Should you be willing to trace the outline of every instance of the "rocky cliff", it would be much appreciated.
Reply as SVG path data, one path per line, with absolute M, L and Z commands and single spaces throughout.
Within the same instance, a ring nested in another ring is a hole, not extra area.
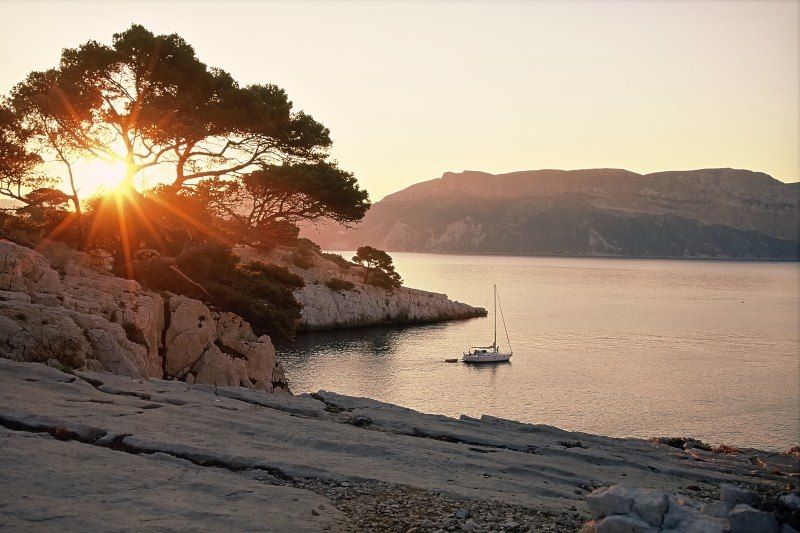
M 374 204 L 360 225 L 350 231 L 334 224 L 305 229 L 308 236 L 328 249 L 352 249 L 365 244 L 388 250 L 469 253 L 763 259 L 797 259 L 800 254 L 800 198 L 796 184 L 785 184 L 763 173 L 731 169 L 712 169 L 656 173 L 643 175 L 619 169 L 594 169 L 569 171 L 553 170 L 524 171 L 498 175 L 471 171 L 444 174 L 441 178 L 413 185 Z
M 415 324 L 486 316 L 486 310 L 448 299 L 448 295 L 404 287 L 390 291 L 364 282 L 364 268 L 353 264 L 345 265 L 333 261 L 318 254 L 309 255 L 309 268 L 298 267 L 292 261 L 292 249 L 278 248 L 267 254 L 260 253 L 248 248 L 237 248 L 237 253 L 246 260 L 257 260 L 278 264 L 301 276 L 305 282 L 305 286 L 294 293 L 295 298 L 302 304 L 300 330 L 310 330 L 365 326 L 395 323 Z M 351 288 L 334 289 L 327 285 L 332 280 L 342 280 L 351 284 Z
M 256 337 L 248 323 L 233 313 L 212 311 L 199 301 L 167 293 L 161 294 L 145 290 L 135 281 L 115 277 L 92 267 L 88 256 L 58 243 L 43 243 L 38 252 L 8 241 L 0 241 L 0 357 L 20 361 L 39 361 L 71 368 L 105 371 L 137 378 L 175 379 L 198 384 L 243 386 L 270 391 L 288 391 L 282 367 L 276 361 L 274 348 L 269 336 Z

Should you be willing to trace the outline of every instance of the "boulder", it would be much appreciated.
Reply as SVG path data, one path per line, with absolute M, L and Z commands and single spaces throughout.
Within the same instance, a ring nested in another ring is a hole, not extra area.
M 743 488 L 727 483 L 720 484 L 720 497 L 721 501 L 728 502 L 734 504 L 751 504 L 756 502 L 757 498 L 756 493 L 748 489 Z
M 204 304 L 196 300 L 182 296 L 172 296 L 169 300 L 169 326 L 165 335 L 165 372 L 168 377 L 175 377 L 195 365 L 214 341 L 215 326 L 211 312 Z
M 790 511 L 795 512 L 800 511 L 800 494 L 793 492 L 780 496 L 779 502 L 782 506 Z
M 669 502 L 667 494 L 663 492 L 654 490 L 645 490 L 638 491 L 634 499 L 632 510 L 651 526 L 660 527 L 663 521 L 663 517 L 669 506 Z
M 236 359 L 227 354 L 223 353 L 217 346 L 212 344 L 201 357 L 194 369 L 194 383 L 213 385 L 216 387 L 235 386 L 245 386 L 253 389 L 253 384 L 248 377 L 244 362 L 240 359 Z
M 727 522 L 723 519 L 706 516 L 698 516 L 691 520 L 684 523 L 678 531 L 685 533 L 725 533 L 728 531 Z
M 41 255 L 33 250 L 7 241 L 0 241 L 0 290 L 20 292 L 57 292 L 60 282 L 59 275 Z
M 728 517 L 731 533 L 750 533 L 754 532 L 763 533 L 779 533 L 780 529 L 777 521 L 772 514 L 757 510 L 746 504 L 737 504 L 730 513 Z
M 683 498 L 675 498 L 671 497 L 668 510 L 664 517 L 662 525 L 663 529 L 670 529 L 681 530 L 687 528 L 689 524 L 697 520 L 700 514 L 699 505 L 689 499 Z
M 591 514 L 594 518 L 600 518 L 605 516 L 626 514 L 630 510 L 636 495 L 636 489 L 620 485 L 615 485 L 607 487 L 599 488 L 588 495 L 586 499 L 589 510 Z
M 92 349 L 82 330 L 70 317 L 68 311 L 58 308 L 54 308 L 11 300 L 13 301 L 0 301 L 0 353 L 3 357 L 17 361 L 45 362 L 49 359 L 55 359 L 65 365 L 73 368 L 83 366 L 92 354 Z
M 657 532 L 658 529 L 652 527 L 644 521 L 631 515 L 618 514 L 605 517 L 597 522 L 595 531 L 598 533 L 646 533 Z
M 715 501 L 705 504 L 701 509 L 702 513 L 713 517 L 722 518 L 726 518 L 734 506 L 734 503 L 723 501 Z

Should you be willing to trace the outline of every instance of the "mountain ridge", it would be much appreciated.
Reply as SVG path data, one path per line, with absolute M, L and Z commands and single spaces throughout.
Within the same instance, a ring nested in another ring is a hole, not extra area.
M 797 185 L 783 183 L 765 173 L 727 168 L 669 171 L 639 174 L 621 168 L 568 170 L 548 169 L 495 174 L 478 171 L 446 172 L 443 177 L 414 184 L 375 203 L 360 225 L 348 230 L 327 223 L 315 229 L 305 228 L 304 234 L 330 249 L 354 248 L 365 243 L 392 251 L 416 251 L 469 253 L 501 253 L 543 255 L 587 255 L 641 257 L 678 257 L 759 259 L 798 259 L 800 216 Z

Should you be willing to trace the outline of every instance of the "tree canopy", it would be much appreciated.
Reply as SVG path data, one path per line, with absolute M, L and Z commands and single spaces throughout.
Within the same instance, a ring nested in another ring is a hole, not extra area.
M 32 73 L 12 90 L 11 105 L 21 113 L 27 123 L 38 125 L 40 133 L 56 135 L 74 148 L 100 158 L 124 161 L 128 167 L 127 182 L 131 187 L 138 172 L 153 166 L 164 167 L 164 175 L 175 187 L 204 178 L 227 176 L 253 170 L 265 164 L 277 164 L 289 161 L 322 161 L 331 142 L 328 129 L 303 112 L 295 111 L 284 90 L 270 84 L 241 86 L 225 71 L 207 66 L 197 58 L 194 49 L 178 35 L 155 35 L 138 24 L 114 36 L 110 46 L 92 40 L 76 48 L 64 49 L 58 68 Z
M 395 270 L 391 256 L 384 251 L 368 246 L 363 246 L 358 248 L 356 253 L 351 260 L 366 267 L 369 271 L 366 281 L 375 285 L 390 289 L 399 287 L 402 283 L 402 278 Z
M 237 243 L 268 247 L 280 243 L 300 245 L 297 222 L 327 217 L 343 223 L 361 220 L 370 205 L 367 192 L 360 188 L 355 177 L 329 159 L 330 131 L 302 110 L 297 110 L 284 90 L 273 84 L 240 85 L 226 71 L 204 64 L 185 40 L 176 34 L 157 35 L 135 24 L 105 44 L 93 40 L 62 51 L 60 62 L 53 68 L 31 73 L 0 101 L 0 194 L 18 203 L 16 214 L 0 213 L 0 230 L 8 237 L 13 231 L 33 233 L 35 238 L 57 238 L 113 256 L 113 271 L 155 289 L 176 291 L 241 314 L 258 331 L 290 338 L 300 312 L 292 293 L 303 280 L 276 266 L 256 263 L 240 265 L 232 247 Z M 112 192 L 87 199 L 81 195 L 81 160 L 110 162 L 125 169 L 123 183 Z M 144 190 L 141 177 L 157 184 Z
M 125 164 L 124 190 L 136 192 L 137 178 L 145 173 L 172 190 L 172 198 L 202 204 L 215 219 L 209 233 L 224 231 L 234 240 L 258 244 L 253 235 L 297 236 L 297 221 L 327 217 L 346 223 L 361 219 L 370 205 L 367 193 L 360 189 L 354 176 L 327 159 L 331 142 L 329 130 L 306 113 L 295 109 L 286 92 L 274 84 L 239 85 L 226 71 L 204 64 L 190 44 L 176 34 L 156 35 L 138 24 L 114 35 L 110 45 L 94 41 L 63 50 L 59 64 L 53 69 L 33 72 L 15 87 L 0 112 L 0 138 L 3 160 L 0 178 L 13 186 L 0 188 L 0 193 L 24 201 L 26 190 L 38 188 L 34 182 L 20 182 L 20 175 L 31 181 L 30 169 L 41 162 L 41 154 L 62 164 L 66 172 L 55 181 L 70 183 L 72 191 L 64 197 L 71 200 L 80 219 L 81 210 L 73 164 L 77 158 L 90 158 Z M 149 213 L 130 205 L 126 227 L 139 226 L 149 231 L 159 220 L 138 220 Z M 121 200 L 126 204 L 143 196 L 134 194 Z M 87 237 L 98 232 L 88 228 Z M 166 201 L 162 189 L 157 196 Z

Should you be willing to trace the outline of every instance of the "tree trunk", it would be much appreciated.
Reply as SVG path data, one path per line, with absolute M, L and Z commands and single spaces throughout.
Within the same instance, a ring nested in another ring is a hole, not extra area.
M 85 249 L 86 245 L 85 238 L 82 215 L 82 210 L 80 200 L 75 193 L 71 198 L 74 207 L 75 213 L 75 219 L 77 227 L 77 239 L 78 237 L 77 249 L 81 251 Z

